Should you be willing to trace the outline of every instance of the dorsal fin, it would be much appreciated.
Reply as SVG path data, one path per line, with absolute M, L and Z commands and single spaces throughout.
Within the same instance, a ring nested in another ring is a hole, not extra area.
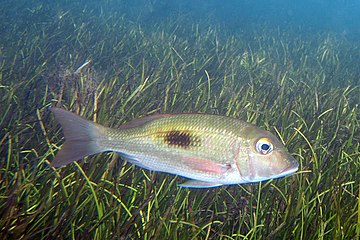
M 173 114 L 156 114 L 154 115 L 148 116 L 140 118 L 141 119 L 136 119 L 126 123 L 120 126 L 119 129 L 127 129 L 139 127 L 144 125 L 148 123 L 157 119 L 159 119 L 165 117 L 171 116 Z

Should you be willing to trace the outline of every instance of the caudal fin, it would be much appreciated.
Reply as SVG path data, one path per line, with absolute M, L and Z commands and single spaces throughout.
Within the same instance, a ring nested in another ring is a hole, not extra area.
M 100 125 L 90 121 L 83 118 L 78 115 L 60 108 L 49 108 L 55 115 L 56 120 L 61 124 L 65 138 L 65 141 L 60 150 L 57 154 L 51 164 L 55 167 L 59 167 L 70 163 L 76 160 L 82 159 L 83 157 L 94 154 L 104 151 L 98 144 L 104 136 L 106 128 Z

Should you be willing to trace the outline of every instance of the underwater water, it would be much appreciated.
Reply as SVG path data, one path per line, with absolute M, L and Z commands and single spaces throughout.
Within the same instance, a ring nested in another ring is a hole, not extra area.
M 0 11 L 0 239 L 360 239 L 360 69 L 360 2 L 353 0 L 275 1 L 228 0 L 224 1 L 206 0 L 125 0 L 79 1 L 1 0 Z M 231 116 L 254 124 L 276 135 L 299 163 L 299 172 L 286 177 L 257 183 L 226 186 L 209 189 L 185 189 L 177 186 L 185 180 L 178 176 L 144 170 L 126 162 L 115 153 L 102 153 L 60 168 L 48 166 L 64 141 L 62 130 L 48 110 L 50 106 L 68 109 L 96 122 L 115 128 L 131 120 L 157 113 L 196 112 Z

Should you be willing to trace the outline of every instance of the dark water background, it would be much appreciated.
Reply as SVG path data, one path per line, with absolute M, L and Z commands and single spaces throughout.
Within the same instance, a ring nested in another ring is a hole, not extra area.
M 124 14 L 127 18 L 142 24 L 155 24 L 163 21 L 167 21 L 169 17 L 176 15 L 183 15 L 187 17 L 190 22 L 194 20 L 205 20 L 209 23 L 222 24 L 230 29 L 234 31 L 243 31 L 250 30 L 256 26 L 276 27 L 285 28 L 289 27 L 294 28 L 299 28 L 299 33 L 305 33 L 314 34 L 318 32 L 327 31 L 346 35 L 350 37 L 358 39 L 360 32 L 360 2 L 356 0 L 308 0 L 298 1 L 276 0 L 226 0 L 222 1 L 212 0 L 135 0 L 129 1 L 125 0 L 81 1 L 69 1 L 65 0 L 59 1 L 9 1 L 3 0 L 2 3 L 0 16 L 2 24 L 2 31 L 6 31 L 10 24 L 15 22 L 24 24 L 30 23 L 37 19 L 49 20 L 53 17 L 57 16 L 58 10 L 79 10 L 78 14 L 81 15 L 83 11 L 91 11 L 95 16 L 103 11 L 111 16 L 111 13 L 119 13 Z
M 348 55 L 351 50 L 342 43 L 356 44 L 360 39 L 360 1 L 354 0 L 310 0 L 298 1 L 276 0 L 261 0 L 257 1 L 245 0 L 234 1 L 196 0 L 133 0 L 71 1 L 67 0 L 57 1 L 49 1 L 21 0 L 15 1 L 3 0 L 0 9 L 0 32 L 2 37 L 0 41 L 0 60 L 12 61 L 14 54 L 25 39 L 32 35 L 37 36 L 42 32 L 41 45 L 47 45 L 46 50 L 50 55 L 62 46 L 69 45 L 69 41 L 65 35 L 70 36 L 82 24 L 85 30 L 98 37 L 87 46 L 81 46 L 85 58 L 95 58 L 94 64 L 106 68 L 106 59 L 96 59 L 98 55 L 94 50 L 94 43 L 103 41 L 109 44 L 117 41 L 116 30 L 119 26 L 104 28 L 103 26 L 108 19 L 124 18 L 129 24 L 138 25 L 148 34 L 162 30 L 164 26 L 173 26 L 164 31 L 174 31 L 167 33 L 191 39 L 191 28 L 193 24 L 200 24 L 199 28 L 203 31 L 215 26 L 219 27 L 218 37 L 225 39 L 233 34 L 250 45 L 263 31 L 265 35 L 274 32 L 291 35 L 292 40 L 286 42 L 290 46 L 298 39 L 308 42 L 308 49 L 314 43 L 314 51 L 318 46 L 319 42 L 312 43 L 313 40 L 318 41 L 319 36 L 328 36 L 334 41 L 329 43 L 342 42 L 340 53 L 347 49 Z M 108 35 L 106 30 L 111 30 L 113 35 Z M 118 37 L 123 34 L 119 29 Z M 353 54 L 358 54 L 357 49 Z M 193 44 L 189 40 L 189 45 Z
M 207 1 L 197 0 L 193 1 L 189 0 L 183 1 L 153 1 L 152 7 L 149 11 L 144 10 L 139 17 L 143 20 L 162 21 L 164 17 L 174 14 L 188 14 L 191 18 L 200 19 L 207 19 L 215 23 L 221 23 L 228 27 L 234 31 L 241 31 L 248 30 L 255 26 L 261 26 L 287 28 L 285 27 L 301 28 L 304 32 L 313 33 L 321 31 L 327 31 L 350 35 L 353 37 L 359 37 L 360 25 L 360 2 L 355 0 L 351 1 L 333 0 L 315 0 L 293 1 L 282 0 L 238 1 L 232 1 L 228 0 L 222 1 L 211 0 Z M 131 8 L 135 9 L 144 4 L 144 1 L 137 0 L 131 4 Z

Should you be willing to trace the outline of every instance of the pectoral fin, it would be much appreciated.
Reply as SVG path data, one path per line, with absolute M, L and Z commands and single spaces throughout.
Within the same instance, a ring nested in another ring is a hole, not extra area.
M 207 182 L 196 180 L 189 180 L 183 183 L 178 185 L 179 187 L 194 188 L 208 188 L 217 187 L 222 185 L 224 184 L 211 182 Z
M 188 166 L 192 169 L 198 171 L 211 173 L 219 175 L 222 175 L 228 171 L 231 167 L 231 165 L 229 164 L 224 164 L 216 163 L 213 161 L 206 159 L 197 158 L 191 157 L 187 158 L 184 158 L 184 164 Z

